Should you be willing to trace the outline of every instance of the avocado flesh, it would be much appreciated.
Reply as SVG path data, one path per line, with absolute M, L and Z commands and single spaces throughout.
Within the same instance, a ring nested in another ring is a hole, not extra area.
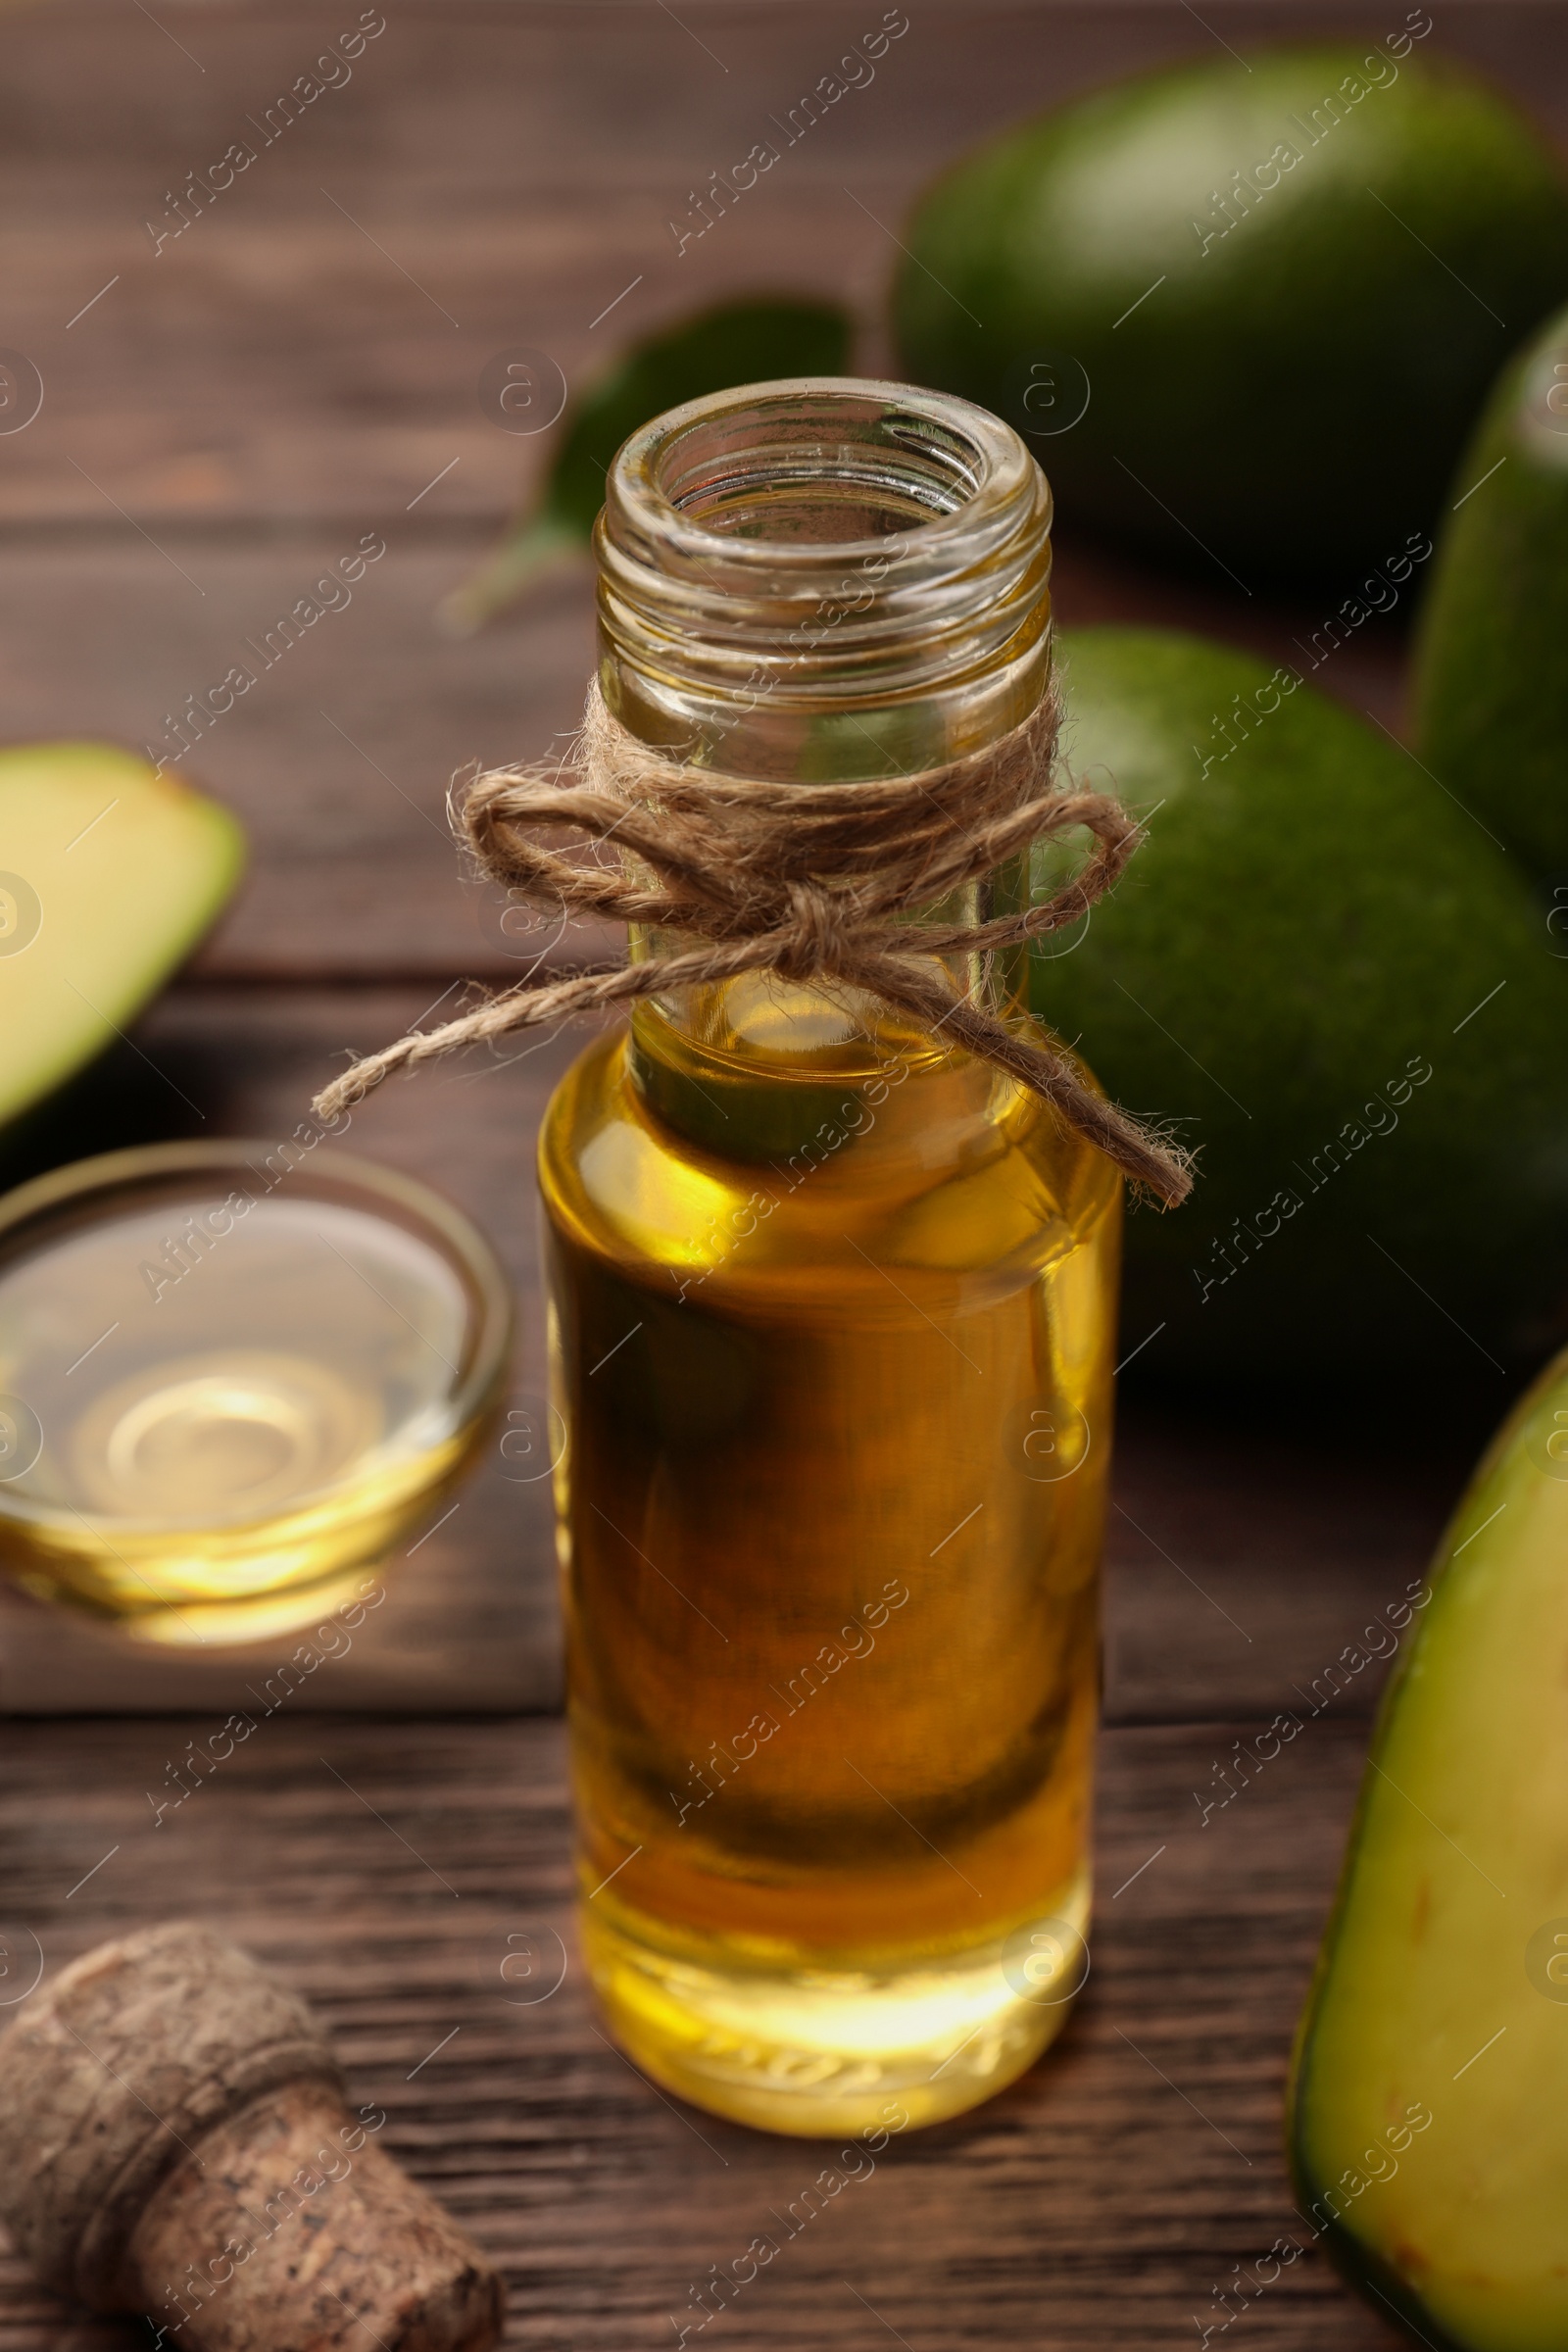
M 1290 2102 L 1290 2147 L 1300 2206 L 1350 2278 L 1370 2282 L 1431 2340 L 1468 2352 L 1560 2352 L 1568 2336 L 1568 1985 L 1546 1973 L 1568 1941 L 1568 1354 L 1556 1360 L 1509 1419 L 1478 1470 L 1442 1545 L 1380 1718 L 1339 1893 L 1298 2039 Z M 1419 2106 L 1432 2120 L 1414 2131 L 1396 2121 Z
M 1568 1093 L 1563 1083 L 1568 963 L 1550 956 L 1538 904 L 1511 859 L 1396 745 L 1292 674 L 1224 646 L 1173 631 L 1111 627 L 1066 633 L 1060 645 L 1067 766 L 1090 789 L 1116 791 L 1150 830 L 1120 886 L 1069 934 L 1041 941 L 1031 958 L 1032 1009 L 1081 1053 L 1115 1102 L 1178 1123 L 1181 1139 L 1200 1152 L 1197 1189 L 1177 1214 L 1136 1213 L 1127 1224 L 1124 1336 L 1130 1348 L 1163 1324 L 1139 1369 L 1348 1382 L 1416 1364 L 1494 1383 L 1510 1358 L 1533 1366 L 1568 1334 Z M 1050 858 L 1041 860 L 1036 890 L 1050 889 Z
M 1568 194 L 1550 146 L 1505 98 L 1428 44 L 1407 42 L 1401 59 L 1377 42 L 1289 48 L 1156 69 L 1010 128 L 951 168 L 914 209 L 895 288 L 895 333 L 909 377 L 979 401 L 1023 431 L 1053 480 L 1063 529 L 1089 525 L 1179 561 L 1216 585 L 1316 577 L 1344 594 L 1415 529 L 1435 525 L 1458 453 L 1496 373 L 1523 334 L 1568 296 Z
M 178 779 L 113 746 L 90 743 L 51 743 L 0 749 L 0 1121 L 7 1121 L 52 1090 L 113 1041 L 197 942 L 228 897 L 244 861 L 243 834 L 230 813 Z
M 1563 310 L 1505 373 L 1453 480 L 1455 511 L 1445 528 L 1415 648 L 1418 747 L 1423 760 L 1544 877 L 1568 884 L 1568 310 Z M 1551 922 L 1553 953 L 1568 957 L 1568 891 L 1556 892 Z

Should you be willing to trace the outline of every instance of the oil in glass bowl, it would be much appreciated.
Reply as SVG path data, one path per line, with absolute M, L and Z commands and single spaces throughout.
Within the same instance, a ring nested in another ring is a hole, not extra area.
M 482 1236 L 450 1204 L 409 1178 L 334 1152 L 327 1166 L 289 1164 L 270 1145 L 194 1144 L 117 1152 L 48 1175 L 0 1200 L 0 1569 L 38 1597 L 82 1607 L 139 1639 L 173 1644 L 250 1642 L 284 1632 L 333 1606 L 447 1494 L 481 1447 L 506 1375 L 512 1321 L 509 1288 Z

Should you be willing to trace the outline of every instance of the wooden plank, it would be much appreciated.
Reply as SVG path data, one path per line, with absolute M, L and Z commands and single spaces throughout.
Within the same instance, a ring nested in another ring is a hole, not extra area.
M 1106 1710 L 1110 1721 L 1222 1719 L 1255 1730 L 1277 1710 L 1365 1712 L 1382 1679 L 1377 1660 L 1346 1673 L 1341 1653 L 1421 1574 L 1462 1466 L 1483 1433 L 1437 1456 L 1381 1428 L 1375 1460 L 1366 1442 L 1319 1429 L 1298 1409 L 1284 1437 L 1201 1411 L 1138 1398 L 1122 1413 L 1108 1548 Z M 174 994 L 32 1132 L 29 1158 L 13 1150 L 6 1180 L 97 1151 L 183 1132 L 282 1138 L 293 1132 L 345 1042 L 373 1046 L 411 1026 L 426 1000 L 411 991 L 239 990 L 210 987 Z M 560 1692 L 554 1552 L 546 1483 L 517 1483 L 494 1453 L 465 1490 L 457 1516 L 388 1578 L 389 1600 L 358 1642 L 290 1704 L 474 1710 L 554 1706 Z M 523 1059 L 482 1055 L 387 1085 L 356 1111 L 344 1147 L 400 1166 L 453 1196 L 491 1237 L 514 1286 L 521 1328 L 513 1401 L 538 1412 L 545 1375 L 535 1233 L 533 1139 L 549 1092 L 584 1036 L 570 1032 L 516 1046 Z M 209 1663 L 142 1653 L 23 1602 L 0 1607 L 0 1708 L 35 1712 L 243 1706 L 289 1645 Z
M 434 635 L 431 607 L 457 574 L 451 552 L 406 546 L 390 533 L 387 554 L 352 588 L 338 578 L 346 603 L 269 656 L 267 631 L 356 547 L 361 531 L 345 529 L 282 547 L 180 549 L 177 569 L 149 548 L 36 548 L 0 589 L 0 708 L 9 736 L 103 735 L 172 756 L 179 743 L 164 722 L 243 663 L 257 680 L 219 721 L 204 725 L 182 765 L 237 809 L 252 841 L 252 874 L 202 969 L 228 974 L 430 974 L 429 995 L 466 970 L 515 973 L 528 943 L 503 934 L 504 893 L 464 879 L 443 811 L 447 785 L 456 768 L 545 753 L 553 730 L 575 724 L 593 653 L 590 595 L 584 582 L 533 612 L 527 632 L 443 647 Z
M 541 757 L 577 722 L 594 655 L 592 589 L 586 565 L 537 590 L 516 619 L 461 645 L 437 637 L 431 611 L 478 551 L 419 540 L 375 515 L 260 547 L 177 542 L 173 563 L 136 540 L 88 550 L 54 541 L 0 573 L 0 712 L 7 737 L 106 736 L 171 759 L 237 810 L 250 836 L 252 868 L 238 900 L 194 968 L 205 976 L 232 978 L 428 976 L 430 994 L 463 973 L 505 980 L 547 946 L 553 961 L 603 960 L 624 936 L 598 925 L 537 930 L 495 885 L 466 877 L 445 821 L 448 782 L 466 767 Z M 1067 625 L 1115 619 L 1210 630 L 1280 662 L 1301 661 L 1294 645 L 1323 617 L 1321 609 L 1242 613 L 1228 600 L 1099 558 L 1068 555 L 1059 564 L 1059 610 Z M 1365 632 L 1322 667 L 1322 683 L 1396 725 L 1400 694 L 1397 640 Z M 337 580 L 318 601 L 352 596 L 289 643 L 274 624 L 324 578 Z M 237 663 L 255 679 L 217 720 L 190 713 L 188 697 L 208 698 Z M 357 547 L 363 527 L 388 551 L 351 589 L 332 569 Z
M 289 1706 L 510 1711 L 558 1705 L 561 1679 L 549 1480 L 523 1482 L 495 1443 L 462 1492 L 455 1516 L 383 1575 L 387 1597 L 344 1649 L 290 1697 Z M 166 999 L 133 1047 L 118 1048 L 29 1136 L 30 1157 L 13 1152 L 7 1178 L 124 1144 L 194 1132 L 280 1139 L 293 1135 L 346 1040 L 376 1044 L 408 1027 L 426 1003 L 420 994 L 378 991 L 271 998 L 210 989 Z M 545 1097 L 582 1039 L 544 1038 L 532 1056 L 510 1065 L 489 1061 L 384 1088 L 321 1152 L 346 1147 L 427 1179 L 479 1219 L 509 1272 L 518 1307 L 518 1343 L 507 1407 L 543 1414 L 544 1348 L 534 1232 L 533 1137 Z M 10 1596 L 0 1602 L 0 1709 L 47 1713 L 110 1709 L 254 1708 L 296 1644 L 281 1639 L 211 1658 L 147 1649 Z
M 1417 1434 L 1382 1425 L 1362 1439 L 1321 1424 L 1298 1402 L 1289 1434 L 1249 1419 L 1234 1398 L 1203 1410 L 1169 1394 L 1136 1395 L 1120 1408 L 1107 1543 L 1104 1613 L 1106 1721 L 1174 1723 L 1211 1716 L 1258 1731 L 1279 1710 L 1310 1723 L 1319 1716 L 1368 1713 L 1375 1705 L 1400 1639 L 1390 1621 L 1420 1587 L 1447 1513 L 1487 1432 L 1452 1430 L 1435 1451 Z M 1205 1775 L 1204 1793 L 1223 1794 Z
M 176 1131 L 288 1134 L 338 1048 L 395 1035 L 460 975 L 516 969 L 498 900 L 458 882 L 440 806 L 453 767 L 535 754 L 574 718 L 593 642 L 586 576 L 564 577 L 472 646 L 437 638 L 431 608 L 476 557 L 543 445 L 501 435 L 474 399 L 478 368 L 504 342 L 542 343 L 577 383 L 614 338 L 744 287 L 817 285 L 873 314 L 907 196 L 943 159 L 1015 113 L 1160 57 L 1207 52 L 1203 25 L 1167 6 L 923 6 L 874 87 L 794 149 L 760 200 L 677 259 L 667 220 L 837 54 L 855 24 L 837 6 L 507 7 L 466 0 L 392 0 L 387 35 L 186 234 L 154 255 L 144 219 L 318 50 L 330 25 L 313 6 L 64 3 L 9 19 L 0 238 L 10 341 L 35 357 L 48 396 L 35 425 L 0 439 L 0 722 L 11 735 L 103 732 L 143 744 L 368 531 L 388 554 L 196 744 L 187 761 L 241 811 L 256 848 L 249 893 L 183 989 L 64 1103 L 11 1146 L 12 1169 Z M 722 2321 L 732 2345 L 982 2346 L 1016 2338 L 1068 2352 L 1200 2333 L 1218 2281 L 1294 2233 L 1277 2142 L 1285 2056 L 1334 1873 L 1381 1662 L 1342 1663 L 1421 1568 L 1458 1463 L 1388 1435 L 1378 1461 L 1322 1414 L 1277 1436 L 1222 1410 L 1134 1401 L 1123 1411 L 1109 1544 L 1097 1969 L 1060 2050 L 979 2116 L 893 2145 L 808 2228 L 781 2223 L 823 2152 L 728 2129 L 656 2098 L 600 2036 L 573 1949 L 558 1993 L 521 2007 L 500 1973 L 512 1936 L 571 1936 L 560 1727 L 476 1714 L 555 1704 L 559 1681 L 546 1497 L 483 1470 L 350 1653 L 273 1713 L 186 1803 L 156 1820 L 172 1766 L 230 1705 L 232 1668 L 145 1662 L 14 1603 L 0 1615 L 0 1707 L 188 1709 L 180 1718 L 0 1723 L 0 2017 L 30 1932 L 51 1969 L 110 1932 L 180 1912 L 216 1920 L 318 2001 L 362 2097 L 386 2106 L 388 2143 L 467 2220 L 509 2277 L 512 2343 L 559 2352 L 678 2341 L 693 2283 L 768 2231 L 779 2251 Z M 522 1389 L 539 1383 L 530 1138 L 573 1039 L 517 1063 L 431 1073 L 357 1113 L 351 1143 L 449 1189 L 497 1240 L 523 1308 Z M 1286 661 L 1322 612 L 1258 610 L 1219 587 L 1140 572 L 1067 534 L 1058 576 L 1062 617 L 1195 626 Z M 1441 34 L 1568 128 L 1568 19 L 1451 0 Z M 1248 2315 L 1265 2348 L 1366 2352 L 1393 2339 L 1308 2251 Z M 0 2251 L 0 2352 L 113 2352 L 141 2334 L 60 2308 Z M 1398 641 L 1362 636 L 1322 673 L 1331 692 L 1398 723 Z M 1225 13 L 1227 41 L 1363 25 L 1351 13 L 1243 2 Z M 1283 1708 L 1301 1728 L 1260 1770 L 1252 1736 Z M 450 1712 L 388 1724 L 346 1712 L 376 1706 Z
M 1336 2282 L 1293 2213 L 1280 2160 L 1279 2109 L 1289 2042 L 1334 1875 L 1358 1767 L 1359 1730 L 1323 1724 L 1287 1750 L 1230 1814 L 1197 1828 L 1189 1788 L 1206 1764 L 1212 1727 L 1114 1731 L 1104 1739 L 1100 1800 L 1100 1915 L 1090 1985 L 1060 2046 L 1028 2078 L 973 2116 L 892 2143 L 820 2216 L 788 2235 L 790 2205 L 837 2150 L 732 2129 L 657 2096 L 603 2038 L 572 1944 L 561 1734 L 558 1726 L 278 1722 L 242 1746 L 179 1815 L 152 1829 L 145 1794 L 179 1751 L 180 1724 L 7 1725 L 0 1815 L 9 1948 L 31 1955 L 35 1934 L 50 1971 L 104 1936 L 172 1914 L 211 1918 L 317 2002 L 348 2068 L 353 2095 L 387 2112 L 386 2144 L 461 2215 L 508 2277 L 512 2344 L 589 2351 L 664 2343 L 691 2314 L 690 2288 L 764 2233 L 778 2250 L 723 2316 L 721 2340 L 740 2352 L 802 2344 L 873 2345 L 890 2327 L 916 2352 L 1016 2340 L 1065 2351 L 1180 2339 L 1216 2314 L 1213 2287 L 1284 2235 L 1309 2247 L 1248 2313 L 1249 2341 L 1284 2352 L 1372 2352 L 1392 2339 Z M 0 2267 L 0 2352 L 45 2352 L 73 2323 L 11 2263 Z M 527 2007 L 499 1974 L 511 1935 L 570 1954 L 559 1991 Z M 105 2327 L 68 2340 L 109 2346 L 140 2339 Z
M 685 189 L 843 40 L 836 13 L 720 6 L 703 15 L 727 74 L 660 11 L 596 11 L 593 39 L 572 10 L 403 7 L 343 90 L 325 96 L 176 241 L 156 253 L 140 222 L 167 183 L 260 105 L 321 29 L 305 9 L 178 10 L 172 39 L 142 15 L 79 1 L 14 20 L 16 138 L 0 161 L 0 252 L 10 288 L 7 330 L 42 369 L 46 404 L 26 431 L 0 436 L 0 523 L 15 551 L 0 587 L 0 715 L 14 737 L 88 731 L 171 751 L 171 722 L 241 662 L 256 680 L 220 721 L 204 720 L 184 761 L 240 811 L 254 842 L 252 882 L 198 968 L 228 976 L 509 973 L 518 960 L 499 894 L 459 881 L 442 798 L 457 768 L 541 753 L 576 716 L 594 643 L 586 570 L 554 581 L 491 635 L 462 647 L 436 635 L 432 608 L 478 559 L 544 443 L 504 434 L 479 410 L 474 384 L 485 358 L 519 335 L 552 351 L 573 382 L 617 339 L 683 307 L 756 285 L 816 283 L 873 314 L 895 251 L 886 228 L 935 163 L 1016 110 L 1021 73 L 1036 104 L 1160 55 L 1203 49 L 1202 26 L 1149 7 L 931 9 L 883 62 L 877 82 L 790 151 L 759 199 L 676 257 L 666 220 Z M 1335 600 L 1261 608 L 1214 575 L 1161 576 L 1094 547 L 1067 524 L 1059 557 L 1059 609 L 1067 625 L 1120 618 L 1199 628 L 1290 662 Z M 1450 9 L 1445 36 L 1568 121 L 1568 28 L 1509 4 Z M 1370 625 L 1313 678 L 1391 726 L 1400 719 L 1399 637 Z M 369 533 L 389 551 L 287 654 L 269 652 L 266 634 Z M 1238 41 L 1323 24 L 1322 14 L 1250 5 L 1231 12 Z M 597 957 L 606 938 L 584 931 L 555 953 Z M 594 315 L 621 287 L 632 289 L 600 329 Z M 889 365 L 870 335 L 862 364 Z
M 462 1494 L 456 1514 L 410 1558 L 385 1568 L 386 1598 L 354 1641 L 298 1694 L 309 1705 L 513 1710 L 559 1705 L 560 1647 L 548 1482 L 521 1482 L 494 1444 Z M 406 1030 L 426 998 L 380 989 L 324 999 L 301 993 L 275 1001 L 205 990 L 165 1000 L 133 1047 L 119 1047 L 35 1127 L 4 1171 L 13 1182 L 35 1167 L 173 1134 L 291 1137 L 348 1039 L 367 1046 Z M 432 1073 L 416 1087 L 387 1087 L 352 1117 L 345 1147 L 423 1176 L 480 1220 L 513 1280 L 520 1331 L 507 1408 L 543 1410 L 543 1323 L 534 1242 L 534 1132 L 546 1096 L 582 1037 L 545 1037 L 530 1059 Z M 114 1707 L 249 1707 L 295 1646 L 283 1639 L 211 1659 L 133 1646 L 74 1619 L 9 1597 L 0 1603 L 0 1706 L 41 1713 Z
M 694 187 L 742 157 L 881 13 L 826 7 L 704 6 L 694 29 L 659 10 L 397 0 L 382 33 L 287 130 L 270 131 L 267 111 L 358 9 L 174 5 L 167 26 L 103 0 L 74 0 L 9 21 L 7 138 L 0 162 L 0 262 L 8 291 L 6 335 L 44 374 L 45 410 L 24 434 L 0 437 L 0 517 L 114 522 L 110 495 L 150 531 L 242 519 L 396 514 L 450 462 L 462 460 L 420 513 L 485 518 L 507 506 L 532 445 L 502 433 L 479 413 L 475 379 L 495 349 L 521 341 L 546 348 L 575 384 L 615 340 L 723 294 L 771 284 L 842 293 L 870 320 L 879 306 L 907 201 L 942 163 L 1020 113 L 1168 57 L 1211 54 L 1220 35 L 1165 5 L 922 7 L 865 87 L 840 103 L 706 236 L 676 249 Z M 1568 26 L 1551 11 L 1461 1 L 1445 9 L 1441 34 L 1568 134 Z M 1365 27 L 1353 12 L 1245 1 L 1225 12 L 1229 45 Z M 239 139 L 256 154 L 228 190 L 188 199 L 182 235 L 166 201 Z

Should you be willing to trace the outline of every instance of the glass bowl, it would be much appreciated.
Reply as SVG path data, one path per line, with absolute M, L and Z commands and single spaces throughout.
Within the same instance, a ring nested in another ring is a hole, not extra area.
M 247 1642 L 295 1628 L 346 1598 L 379 1559 L 446 1495 L 483 1444 L 506 1378 L 513 1325 L 510 1287 L 486 1241 L 459 1210 L 416 1180 L 333 1150 L 317 1160 L 298 1143 L 195 1142 L 117 1152 L 53 1172 L 0 1199 L 0 1571 L 37 1596 L 84 1609 L 140 1640 L 176 1644 Z

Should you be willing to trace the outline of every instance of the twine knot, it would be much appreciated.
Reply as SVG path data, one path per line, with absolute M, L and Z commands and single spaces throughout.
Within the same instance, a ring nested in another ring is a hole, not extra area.
M 1053 697 L 1003 740 L 932 771 L 867 782 L 765 782 L 680 763 L 635 738 L 611 715 L 595 684 L 573 751 L 561 766 L 496 770 L 476 776 L 464 793 L 457 820 L 482 870 L 545 913 L 594 915 L 689 935 L 692 948 L 556 981 L 538 972 L 428 1032 L 413 1032 L 353 1065 L 316 1098 L 317 1112 L 335 1117 L 393 1072 L 476 1041 L 645 997 L 768 969 L 797 984 L 839 982 L 879 998 L 954 1045 L 1010 1073 L 1165 1205 L 1176 1205 L 1192 1189 L 1191 1156 L 1156 1130 L 1107 1102 L 1035 1023 L 1002 1019 L 954 989 L 938 958 L 1008 948 L 1079 920 L 1117 879 L 1143 836 L 1114 797 L 1052 787 L 1057 710 Z M 1095 845 L 1079 873 L 1048 899 L 984 920 L 946 924 L 915 916 L 1045 839 L 1084 827 Z M 543 848 L 528 828 L 564 825 L 590 842 L 613 841 L 631 855 L 628 867 L 581 863 Z
M 787 893 L 791 924 L 782 931 L 779 950 L 774 968 L 787 979 L 802 983 L 823 978 L 837 978 L 843 975 L 848 939 L 843 912 L 833 893 L 811 882 L 790 882 Z

